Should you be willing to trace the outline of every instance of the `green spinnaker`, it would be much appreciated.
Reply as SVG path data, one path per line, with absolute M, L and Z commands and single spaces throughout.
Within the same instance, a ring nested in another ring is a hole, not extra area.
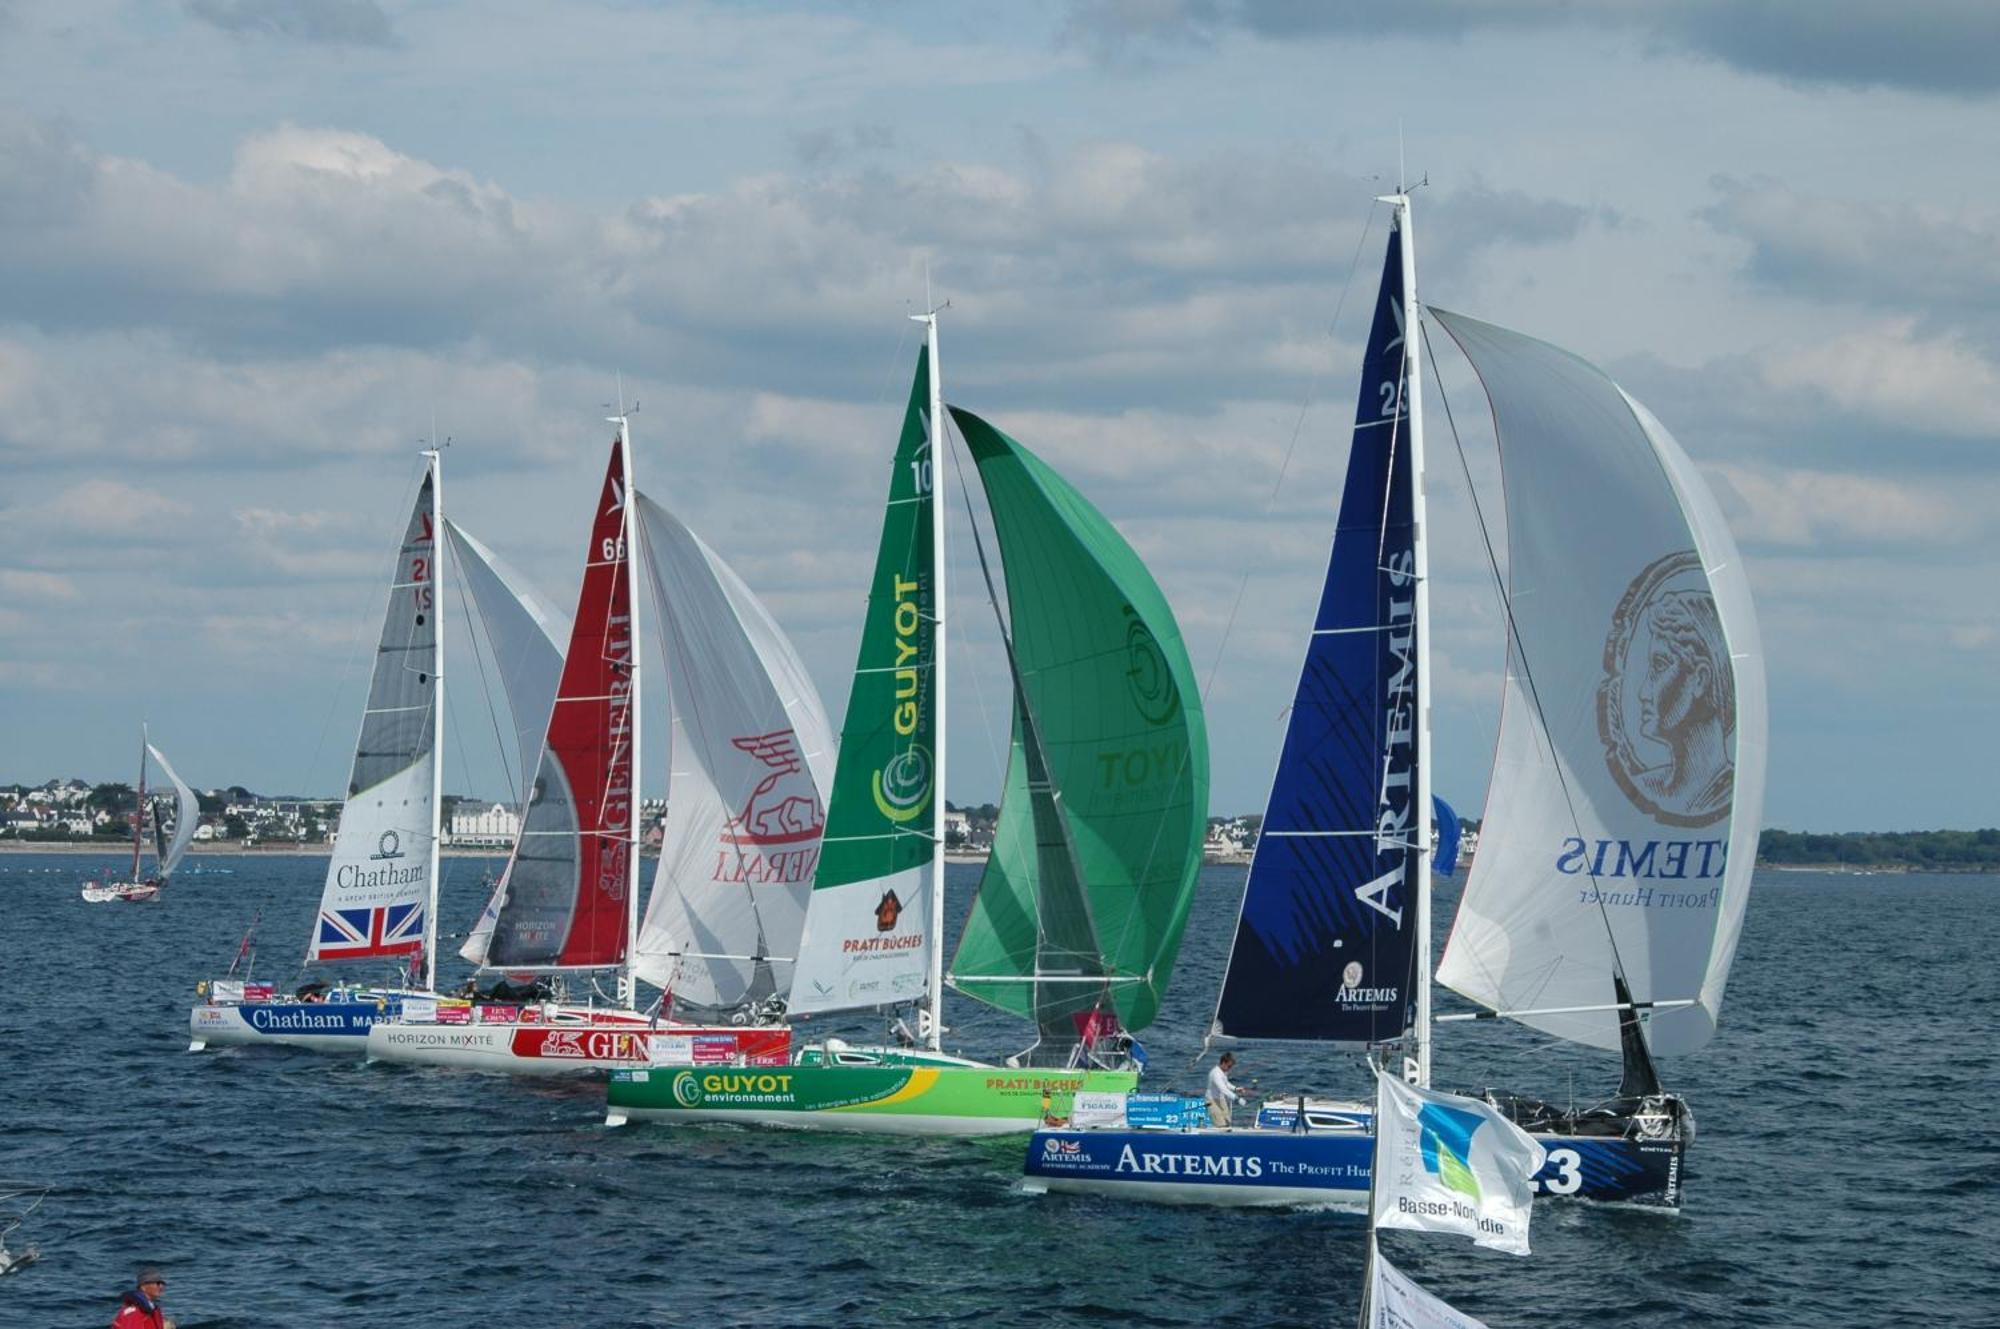
M 972 414 L 951 407 L 984 485 L 1004 565 L 1017 691 L 1013 749 L 994 847 L 954 962 L 954 984 L 969 995 L 1042 1023 L 1057 1009 L 1104 1005 L 1102 987 L 1005 981 L 1057 975 L 1051 967 L 1086 934 L 1094 938 L 1109 1000 L 1125 1029 L 1142 1029 L 1155 1018 L 1180 945 L 1201 864 L 1209 775 L 1206 733 L 1198 689 L 1177 623 L 1157 585 L 1129 544 L 1086 499 L 1028 449 Z M 1085 912 L 1073 917 L 1056 842 L 1064 840 Z M 1077 1007 L 1065 988 L 1090 988 L 1090 998 Z

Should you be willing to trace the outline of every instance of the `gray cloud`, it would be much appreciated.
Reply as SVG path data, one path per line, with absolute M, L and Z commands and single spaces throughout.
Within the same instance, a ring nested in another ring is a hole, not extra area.
M 1075 0 L 1065 31 L 1067 38 L 1106 62 L 1143 62 L 1149 49 L 1200 46 L 1238 31 L 1269 41 L 1364 39 L 1399 36 L 1456 40 L 1478 31 L 1529 30 L 1559 26 L 1616 28 L 1749 73 L 1800 83 L 1978 96 L 2000 91 L 2000 7 L 1983 0 L 1913 0 L 1891 5 L 1874 0 L 1687 0 L 1666 4 L 1634 0 L 1413 0 L 1404 4 L 1370 5 L 1321 0 Z
M 388 47 L 396 43 L 395 31 L 388 16 L 375 0 L 185 0 L 188 14 L 233 35 L 292 40 L 319 44 Z
M 1713 182 L 1719 197 L 1699 215 L 1714 228 L 1749 245 L 1748 271 L 1759 281 L 1805 299 L 1858 302 L 1886 308 L 1952 314 L 1990 323 L 2000 290 L 2000 217 L 1958 209 L 1924 208 L 1909 202 L 1859 201 L 1803 194 L 1769 178 L 1719 177 Z
M 45 230 L 77 216 L 86 205 L 93 181 L 93 167 L 87 153 L 61 125 L 0 109 L 0 234 Z
M 50 335 L 150 328 L 222 356 L 310 356 L 334 347 L 490 348 L 497 356 L 596 364 L 669 363 L 691 382 L 740 384 L 839 399 L 874 381 L 883 339 L 906 333 L 898 316 L 922 296 L 927 262 L 939 293 L 955 300 L 949 330 L 960 380 L 985 386 L 1002 405 L 1031 390 L 1038 403 L 1104 410 L 1142 405 L 1211 411 L 1227 401 L 1292 391 L 1306 359 L 1326 357 L 1325 329 L 1374 184 L 1289 153 L 1176 160 L 1126 143 L 1096 142 L 1014 164 L 935 162 L 903 170 L 867 164 L 800 177 L 752 176 L 711 192 L 648 198 L 610 215 L 519 199 L 499 185 L 407 156 L 367 135 L 287 127 L 245 138 L 225 181 L 198 186 L 129 160 L 90 156 L 45 127 L 26 121 L 12 132 L 22 199 L 64 200 L 66 227 L 0 222 L 0 264 L 17 318 Z M 1444 278 L 1501 248 L 1562 243 L 1601 217 L 1578 206 L 1473 184 L 1427 203 Z

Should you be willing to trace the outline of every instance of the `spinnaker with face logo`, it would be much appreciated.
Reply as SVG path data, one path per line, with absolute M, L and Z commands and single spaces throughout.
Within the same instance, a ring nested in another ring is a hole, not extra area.
M 662 506 L 632 487 L 629 421 L 621 414 L 592 518 L 574 624 L 559 674 L 522 749 L 529 782 L 521 831 L 488 907 L 460 954 L 479 969 L 460 1001 L 411 1002 L 367 1033 L 370 1059 L 525 1075 L 600 1074 L 622 1066 L 785 1065 L 792 1040 L 783 1016 L 813 862 L 818 856 L 831 737 L 818 696 L 792 646 L 763 605 L 718 554 Z M 650 598 L 663 650 L 654 683 L 668 691 L 675 770 L 649 907 L 639 912 L 645 659 L 642 605 Z M 641 981 L 660 990 L 657 999 L 639 1004 Z
M 1499 442 L 1509 540 L 1504 585 L 1492 559 L 1508 632 L 1508 667 L 1496 764 L 1476 856 L 1436 980 L 1484 1008 L 1438 1020 L 1502 1018 L 1623 1057 L 1619 1089 L 1577 1108 L 1495 1090 L 1486 1095 L 1547 1149 L 1537 1192 L 1676 1209 L 1692 1115 L 1659 1084 L 1652 1053 L 1694 1051 L 1712 1036 L 1747 897 L 1761 811 L 1765 745 L 1763 661 L 1740 557 L 1694 466 L 1651 413 L 1590 365 L 1547 344 L 1435 308 L 1428 313 L 1463 349 L 1490 396 Z M 1428 1088 L 1432 1057 L 1430 930 L 1434 810 L 1440 875 L 1456 855 L 1456 817 L 1430 794 L 1430 639 L 1420 329 L 1408 196 L 1398 193 L 1370 339 L 1332 556 L 1248 881 L 1211 1034 L 1214 1040 L 1275 1040 L 1352 1049 Z M 1309 1204 L 1361 1210 L 1368 1200 L 1370 1102 L 1293 1096 L 1265 1102 L 1248 1129 L 1214 1129 L 1192 1104 L 1082 1100 L 1071 1130 L 1038 1132 L 1025 1163 L 1030 1187 L 1235 1205 Z
M 950 1135 L 1024 1134 L 1051 1114 L 1066 1116 L 1077 1092 L 1121 1092 L 1135 1086 L 1143 1054 L 1130 1036 L 1151 1022 L 1173 967 L 1199 866 L 1206 811 L 1207 749 L 1198 695 L 1178 628 L 1156 584 L 1115 528 L 1042 460 L 980 418 L 941 404 L 935 314 L 920 315 L 927 331 L 895 455 L 879 551 L 789 1003 L 793 1017 L 879 1012 L 899 1037 L 857 1044 L 831 1037 L 801 1049 L 783 1073 L 647 1069 L 613 1075 L 607 1119 L 740 1123 L 855 1132 Z M 990 572 L 985 585 L 999 624 L 1013 695 L 1010 755 L 995 841 L 949 973 L 944 967 L 944 452 L 938 444 L 947 418 L 956 425 L 981 480 L 1006 574 L 1004 609 Z M 945 987 L 1034 1025 L 1033 1045 L 996 1064 L 945 1051 Z

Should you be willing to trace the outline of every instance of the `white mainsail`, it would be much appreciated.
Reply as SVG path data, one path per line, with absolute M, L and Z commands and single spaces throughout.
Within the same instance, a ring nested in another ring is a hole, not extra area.
M 803 662 L 766 608 L 721 557 L 667 509 L 640 493 L 637 512 L 640 540 L 665 648 L 674 722 L 670 806 L 654 886 L 633 955 L 634 973 L 691 1005 L 722 1008 L 788 991 L 821 837 L 834 746 L 824 708 Z
M 423 947 L 436 833 L 434 709 L 441 701 L 438 671 L 439 639 L 434 591 L 437 548 L 434 529 L 435 471 L 427 465 L 398 554 L 349 782 L 308 960 L 360 959 L 411 953 Z
M 182 780 L 161 751 L 149 742 L 146 749 L 169 779 L 175 790 L 176 808 L 174 833 L 156 868 L 158 878 L 165 880 L 176 870 L 192 842 L 199 819 L 199 803 L 194 791 Z
M 1749 890 L 1762 804 L 1766 723 L 1764 664 L 1743 565 L 1717 507 L 1691 462 L 1654 417 L 1593 366 L 1548 344 L 1469 318 L 1432 309 L 1475 367 L 1493 407 L 1505 484 L 1511 629 L 1508 672 L 1496 763 L 1475 863 L 1437 977 L 1460 994 L 1544 1032 L 1605 1049 L 1620 1047 L 1613 977 L 1622 971 L 1635 1002 L 1696 1002 L 1651 1014 L 1647 1041 L 1657 1053 L 1690 1052 L 1712 1037 Z
M 536 767 L 563 665 L 562 649 L 572 633 L 569 618 L 541 597 L 510 564 L 455 522 L 445 519 L 446 537 L 459 583 L 469 591 L 473 612 L 484 630 L 513 725 L 520 765 L 515 768 L 515 802 L 525 804 L 525 786 Z M 504 875 L 459 953 L 474 964 L 483 964 L 505 886 Z

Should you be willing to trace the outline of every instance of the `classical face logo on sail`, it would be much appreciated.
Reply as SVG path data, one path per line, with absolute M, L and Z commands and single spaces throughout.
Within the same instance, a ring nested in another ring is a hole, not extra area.
M 1633 580 L 1615 609 L 1604 652 L 1605 674 L 1598 691 L 1598 722 L 1609 771 L 1632 804 L 1668 825 L 1699 828 L 1721 819 L 1730 811 L 1734 776 L 1735 684 L 1728 648 L 1714 601 L 1697 553 L 1685 550 L 1657 559 Z

